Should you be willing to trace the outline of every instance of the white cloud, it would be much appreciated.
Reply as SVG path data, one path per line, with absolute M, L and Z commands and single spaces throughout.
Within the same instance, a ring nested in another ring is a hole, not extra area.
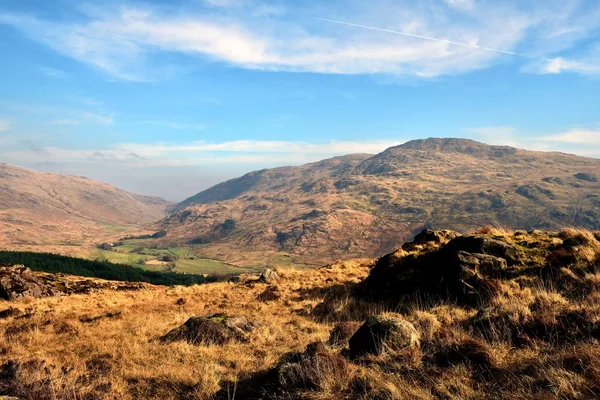
M 475 0 L 443 0 L 444 2 L 445 3 L 454 8 L 456 8 L 460 10 L 472 10 L 475 6 Z
M 463 73 L 485 68 L 500 62 L 530 63 L 523 72 L 556 73 L 570 71 L 582 74 L 600 74 L 599 49 L 573 56 L 573 50 L 583 41 L 594 42 L 594 34 L 600 27 L 600 4 L 578 1 L 549 0 L 544 2 L 455 0 L 425 0 L 421 2 L 376 0 L 367 2 L 353 1 L 333 1 L 310 5 L 303 2 L 286 3 L 285 9 L 280 3 L 244 0 L 197 0 L 196 4 L 208 5 L 183 9 L 152 6 L 83 8 L 83 17 L 76 22 L 43 20 L 30 16 L 0 13 L 0 24 L 9 24 L 59 52 L 91 66 L 115 78 L 134 81 L 151 81 L 177 70 L 177 66 L 164 64 L 158 56 L 161 52 L 173 52 L 188 55 L 194 60 L 217 61 L 248 69 L 339 74 L 377 74 L 397 77 L 412 76 L 424 78 Z M 438 38 L 438 42 L 345 26 L 333 26 L 321 21 L 314 21 L 314 17 L 330 18 L 427 37 Z M 485 49 L 501 49 L 512 55 L 495 53 Z
M 114 116 L 100 113 L 85 111 L 72 111 L 70 117 L 62 118 L 57 118 L 49 121 L 50 124 L 68 126 L 76 126 L 86 124 L 109 126 L 113 125 L 114 121 Z
M 120 143 L 105 148 L 89 149 L 74 149 L 54 147 L 36 147 L 35 151 L 37 162 L 89 163 L 108 162 L 125 163 L 129 165 L 142 167 L 153 166 L 194 166 L 241 163 L 268 166 L 286 164 L 298 164 L 314 161 L 333 156 L 357 153 L 378 153 L 392 146 L 402 143 L 402 141 L 376 141 L 358 142 L 350 141 L 342 142 L 334 141 L 318 144 L 301 142 L 238 140 L 218 143 L 196 142 L 184 144 L 159 144 Z M 0 150 L 0 156 L 18 163 L 31 157 L 31 148 L 12 150 L 4 155 Z
M 476 140 L 480 140 L 490 144 L 505 145 L 523 149 L 542 151 L 559 151 L 586 156 L 600 157 L 600 129 L 574 128 L 569 129 L 563 132 L 545 135 L 538 135 L 524 134 L 514 127 L 502 126 L 492 126 L 466 129 L 465 131 L 471 133 Z
M 557 74 L 565 72 L 572 72 L 591 75 L 594 74 L 600 74 L 600 54 L 596 60 L 589 59 L 577 60 L 570 60 L 560 57 L 546 60 L 533 66 L 532 69 L 542 74 Z
M 463 73 L 487 67 L 507 55 L 495 54 L 482 48 L 512 50 L 526 39 L 534 45 L 536 54 L 543 54 L 547 44 L 530 35 L 533 27 L 548 36 L 578 21 L 575 17 L 563 21 L 568 11 L 554 1 L 539 6 L 541 10 L 488 2 L 480 6 L 469 0 L 445 0 L 451 6 L 470 10 L 467 18 L 454 18 L 437 9 L 433 12 L 427 7 L 415 7 L 413 3 L 401 1 L 396 4 L 381 1 L 364 10 L 353 2 L 344 7 L 317 7 L 321 15 L 310 15 L 310 7 L 297 8 L 287 14 L 296 14 L 294 19 L 276 19 L 272 11 L 264 12 L 266 4 L 262 2 L 247 2 L 254 8 L 242 7 L 244 13 L 229 15 L 193 12 L 178 14 L 146 8 L 124 8 L 117 12 L 106 11 L 89 13 L 87 22 L 72 24 L 45 21 L 25 16 L 0 14 L 0 22 L 14 26 L 58 51 L 121 79 L 142 81 L 155 79 L 160 71 L 153 68 L 155 55 L 161 51 L 182 53 L 192 56 L 200 55 L 209 60 L 219 61 L 250 69 L 345 74 L 380 74 L 427 77 Z M 314 16 L 327 17 L 336 14 L 348 21 L 442 39 L 437 42 L 350 27 L 334 26 L 314 20 Z M 233 0 L 206 0 L 214 6 L 231 6 L 240 2 Z M 566 35 L 565 46 L 577 39 Z M 465 43 L 473 47 L 457 46 L 451 42 Z M 429 0 L 432 8 L 436 2 Z
M 0 119 L 0 132 L 2 132 L 6 131 L 10 129 L 12 125 L 11 121 L 4 119 Z
M 566 132 L 547 136 L 542 138 L 542 140 L 553 142 L 562 143 L 583 145 L 592 146 L 600 146 L 600 130 L 584 129 L 575 128 L 569 130 Z
M 213 7 L 225 7 L 240 6 L 245 4 L 249 1 L 245 0 L 203 0 L 205 4 L 206 4 Z

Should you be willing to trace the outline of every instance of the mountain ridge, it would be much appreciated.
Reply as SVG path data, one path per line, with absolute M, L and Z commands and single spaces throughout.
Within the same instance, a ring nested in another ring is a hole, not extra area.
M 0 244 L 6 247 L 34 246 L 69 242 L 79 244 L 109 233 L 120 227 L 125 229 L 140 226 L 154 221 L 165 215 L 171 203 L 157 197 L 134 194 L 117 188 L 107 183 L 95 181 L 85 177 L 38 172 L 2 163 L 0 169 Z
M 237 263 L 266 263 L 264 254 L 297 256 L 310 263 L 328 262 L 336 258 L 363 255 L 374 257 L 390 251 L 424 227 L 445 228 L 465 231 L 472 227 L 490 224 L 529 229 L 557 229 L 567 225 L 595 229 L 600 225 L 600 187 L 596 181 L 577 178 L 585 175 L 600 176 L 600 160 L 555 152 L 537 152 L 505 146 L 493 146 L 467 139 L 433 138 L 408 142 L 371 156 L 348 156 L 295 167 L 284 167 L 253 172 L 210 188 L 175 206 L 173 213 L 152 226 L 152 229 L 168 231 L 166 242 L 186 243 L 190 241 L 201 244 L 207 255 Z M 219 227 L 228 220 L 235 221 L 235 228 L 224 231 Z

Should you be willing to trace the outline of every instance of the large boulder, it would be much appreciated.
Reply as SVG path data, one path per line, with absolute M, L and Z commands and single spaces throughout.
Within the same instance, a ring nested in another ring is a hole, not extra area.
M 193 317 L 189 319 L 181 326 L 172 330 L 160 338 L 161 342 L 165 343 L 179 341 L 186 341 L 191 344 L 196 345 L 204 344 L 209 345 L 211 344 L 222 345 L 232 342 L 244 342 L 248 340 L 248 334 L 254 330 L 259 324 L 256 322 L 249 321 L 246 317 L 239 315 L 216 314 L 208 317 Z
M 420 334 L 411 323 L 401 318 L 381 315 L 369 317 L 367 320 L 349 340 L 350 357 L 353 358 L 371 354 L 374 355 L 380 355 L 385 352 L 394 352 L 402 350 L 417 348 L 420 343 Z
M 266 268 L 260 276 L 258 280 L 260 282 L 265 283 L 269 283 L 269 284 L 273 283 L 279 279 L 279 277 L 277 273 L 272 270 L 268 268 Z
M 396 302 L 406 297 L 417 296 L 457 300 L 463 305 L 475 305 L 485 302 L 497 292 L 498 286 L 497 280 L 508 274 L 511 268 L 519 264 L 519 254 L 515 247 L 501 240 L 480 236 L 458 236 L 441 247 L 418 254 L 413 254 L 400 258 L 390 255 L 382 257 L 377 263 L 361 286 L 364 294 L 371 299 Z
M 15 300 L 27 297 L 31 297 L 38 298 L 57 295 L 58 291 L 53 288 L 34 276 L 29 268 L 22 265 L 16 265 L 12 266 L 0 266 L 0 298 L 7 300 Z

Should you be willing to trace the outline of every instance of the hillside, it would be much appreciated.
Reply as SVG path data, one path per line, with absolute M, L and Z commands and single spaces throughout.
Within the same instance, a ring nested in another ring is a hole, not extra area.
M 67 244 L 78 245 L 104 236 L 117 234 L 121 231 L 160 219 L 165 215 L 169 203 L 161 199 L 132 194 L 114 187 L 108 184 L 81 177 L 36 172 L 0 163 L 0 248 L 34 248 L 38 250 L 57 244 Z
M 350 260 L 315 269 L 281 269 L 261 281 L 254 275 L 241 276 L 239 281 L 184 287 L 138 286 L 120 287 L 110 282 L 59 277 L 68 295 L 0 301 L 0 395 L 14 396 L 22 400 L 87 399 L 244 399 L 251 400 L 424 399 L 592 399 L 600 397 L 600 232 L 568 229 L 558 232 L 512 232 L 486 228 L 472 234 L 426 231 L 393 253 L 376 260 Z M 34 277 L 45 281 L 49 277 L 34 273 Z
M 285 167 L 253 172 L 206 190 L 175 206 L 176 211 L 152 227 L 156 230 L 165 230 L 169 233 L 163 243 L 192 243 L 200 246 L 205 256 L 239 264 L 265 265 L 287 257 L 295 262 L 317 264 L 347 257 L 376 256 L 391 251 L 424 227 L 463 230 L 487 224 L 527 229 L 558 229 L 569 226 L 597 229 L 600 225 L 600 160 L 559 153 L 535 152 L 500 146 L 491 146 L 466 139 L 428 139 L 413 141 L 387 150 L 374 156 L 356 155 L 335 158 L 298 167 Z

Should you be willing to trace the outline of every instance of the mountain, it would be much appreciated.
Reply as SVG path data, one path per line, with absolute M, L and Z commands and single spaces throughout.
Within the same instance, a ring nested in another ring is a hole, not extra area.
M 120 230 L 138 226 L 155 221 L 165 216 L 169 203 L 163 199 L 132 194 L 114 187 L 108 184 L 81 177 L 36 172 L 0 163 L 0 247 L 22 247 L 64 243 L 79 244 Z
M 154 225 L 152 229 L 168 231 L 166 242 L 201 244 L 206 256 L 243 264 L 265 264 L 272 256 L 291 257 L 304 263 L 328 262 L 334 259 L 361 256 L 373 257 L 392 251 L 424 227 L 465 231 L 486 224 L 526 229 L 555 229 L 570 225 L 597 230 L 600 226 L 600 160 L 553 152 L 534 152 L 503 146 L 492 146 L 470 140 L 449 138 L 417 140 L 388 149 L 377 155 L 353 155 L 334 158 L 298 167 L 286 167 L 257 171 L 210 188 L 175 206 L 173 213 Z

